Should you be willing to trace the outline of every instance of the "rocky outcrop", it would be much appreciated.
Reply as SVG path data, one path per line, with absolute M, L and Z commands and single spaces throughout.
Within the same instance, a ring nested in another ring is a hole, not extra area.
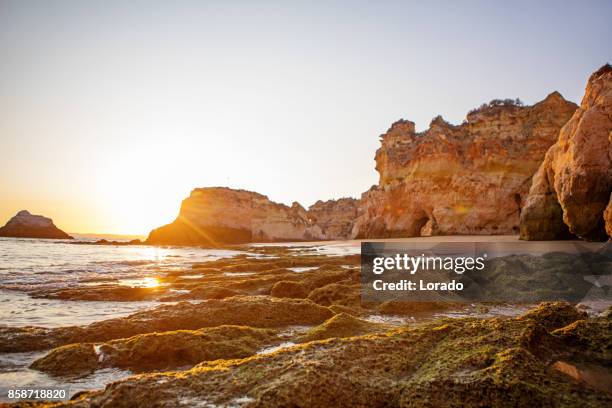
M 402 120 L 393 124 L 389 130 L 381 136 L 381 146 L 376 153 L 376 168 L 380 175 L 379 184 L 363 194 L 358 218 L 353 228 L 353 236 L 359 238 L 470 234 L 504 234 L 518 232 L 520 211 L 528 192 L 532 176 L 540 164 L 546 151 L 555 142 L 559 131 L 576 109 L 576 104 L 566 101 L 559 93 L 555 92 L 533 106 L 523 106 L 512 101 L 495 101 L 469 113 L 464 124 L 455 126 L 438 117 L 432 121 L 428 130 L 417 134 L 413 121 Z
M 32 362 L 31 368 L 55 375 L 67 375 L 86 374 L 100 368 L 115 367 L 137 371 L 165 370 L 194 365 L 201 362 L 222 359 L 244 358 L 254 354 L 264 346 L 275 340 L 275 331 L 268 329 L 259 329 L 243 326 L 224 325 L 196 330 L 179 330 L 167 332 L 143 334 L 124 339 L 118 339 L 97 345 L 93 343 L 77 343 L 56 348 L 43 357 Z
M 266 196 L 253 192 L 219 187 L 194 189 L 189 197 L 182 202 L 180 213 L 174 222 L 151 231 L 146 243 L 153 244 L 202 245 L 214 246 L 224 244 L 264 241 L 289 241 L 305 239 L 321 239 L 320 230 L 311 227 L 308 222 L 305 209 L 296 203 L 291 207 L 272 202 Z
M 56 227 L 51 219 L 43 216 L 30 214 L 27 210 L 22 210 L 9 220 L 4 226 L 0 228 L 0 237 L 31 238 L 62 239 L 72 239 L 74 238 Z
M 151 231 L 146 243 L 153 244 L 195 245 L 215 246 L 225 244 L 256 242 L 344 239 L 348 237 L 357 211 L 356 200 L 347 198 L 334 201 L 318 202 L 307 212 L 299 203 L 294 202 L 291 207 L 273 202 L 263 195 L 254 192 L 218 187 L 194 189 L 187 199 L 183 200 L 179 215 L 174 222 Z
M 534 177 L 521 219 L 521 238 L 528 240 L 547 240 L 567 238 L 572 235 L 589 240 L 601 240 L 612 235 L 610 200 L 612 189 L 612 67 L 608 63 L 589 78 L 581 105 L 561 130 L 557 141 L 547 152 L 543 162 Z

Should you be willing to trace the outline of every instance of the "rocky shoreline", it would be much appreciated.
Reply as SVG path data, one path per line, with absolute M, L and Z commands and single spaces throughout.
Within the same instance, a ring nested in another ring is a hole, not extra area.
M 31 367 L 51 373 L 73 374 L 108 365 L 133 368 L 138 371 L 198 364 L 187 370 L 137 375 L 108 385 L 104 390 L 79 393 L 69 401 L 54 403 L 33 403 L 29 406 L 68 407 L 150 406 L 164 407 L 189 406 L 205 401 L 215 406 L 241 406 L 256 407 L 296 405 L 306 407 L 335 406 L 461 406 L 581 406 L 604 407 L 612 403 L 612 395 L 605 386 L 610 380 L 612 322 L 609 315 L 590 318 L 569 304 L 548 302 L 516 318 L 488 318 L 439 319 L 426 323 L 399 328 L 371 324 L 345 314 L 338 314 L 311 330 L 315 337 L 302 336 L 307 341 L 265 355 L 254 351 L 275 337 L 274 331 L 236 326 L 222 326 L 207 330 L 166 332 L 158 335 L 130 338 L 96 346 L 81 343 L 59 348 L 34 363 Z M 158 355 L 154 350 L 169 350 Z
M 520 292 L 533 293 L 536 281 L 538 294 L 561 293 L 565 289 L 549 283 L 565 281 L 578 298 L 591 289 L 588 277 L 596 281 L 598 293 L 606 290 L 598 281 L 609 269 L 609 259 L 599 253 L 593 270 L 578 271 L 577 254 L 511 255 L 497 259 L 488 278 L 507 277 L 504 265 L 517 264 L 521 272 L 503 280 L 499 295 L 506 295 L 505 313 L 489 313 L 500 304 L 441 302 L 362 301 L 359 255 L 327 255 L 310 246 L 236 246 L 243 243 L 389 237 L 518 233 L 526 240 L 573 238 L 604 241 L 612 235 L 612 137 L 612 66 L 606 65 L 592 75 L 579 108 L 555 92 L 531 107 L 512 101 L 493 101 L 469 113 L 465 123 L 454 126 L 437 117 L 426 132 L 416 133 L 412 121 L 397 121 L 382 138 L 376 158 L 380 181 L 358 200 L 348 198 L 317 203 L 307 209 L 296 203 L 286 206 L 255 192 L 218 187 L 195 189 L 183 203 L 176 221 L 151 231 L 144 244 L 228 247 L 241 252 L 235 256 L 193 264 L 191 268 L 153 273 L 145 287 L 120 285 L 116 278 L 59 287 L 25 288 L 30 297 L 66 301 L 158 302 L 154 308 L 89 324 L 49 328 L 34 326 L 0 327 L 0 353 L 37 353 L 29 368 L 53 377 L 76 378 L 110 368 L 139 374 L 108 384 L 104 389 L 79 392 L 68 401 L 15 403 L 7 406 L 85 407 L 299 406 L 304 407 L 339 406 L 355 407 L 554 406 L 606 407 L 612 405 L 612 313 L 564 302 L 529 303 Z M 70 239 L 46 218 L 20 211 L 0 233 Z M 138 240 L 125 243 L 100 240 L 94 245 L 136 245 Z
M 29 367 L 59 378 L 77 378 L 106 368 L 119 368 L 140 374 L 107 385 L 104 390 L 77 393 L 70 401 L 17 403 L 7 406 L 90 407 L 139 406 L 176 407 L 205 402 L 217 406 L 369 406 L 454 406 L 469 403 L 479 406 L 523 406 L 532 403 L 544 406 L 608 406 L 612 397 L 601 385 L 612 378 L 612 315 L 608 312 L 585 311 L 565 302 L 543 303 L 518 316 L 523 306 L 506 305 L 513 313 L 497 315 L 487 312 L 496 305 L 413 302 L 362 303 L 359 296 L 359 255 L 325 256 L 312 247 L 249 246 L 250 253 L 192 265 L 192 269 L 168 272 L 157 277 L 160 286 L 149 288 L 121 288 L 108 284 L 103 291 L 90 286 L 40 292 L 36 296 L 77 301 L 95 295 L 97 300 L 120 299 L 127 301 L 144 292 L 165 304 L 124 317 L 106 320 L 84 326 L 0 328 L 0 353 L 42 351 Z

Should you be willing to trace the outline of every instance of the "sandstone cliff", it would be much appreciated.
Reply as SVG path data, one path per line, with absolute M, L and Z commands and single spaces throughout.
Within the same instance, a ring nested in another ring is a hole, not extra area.
M 505 234 L 518 232 L 520 210 L 528 192 L 532 176 L 540 164 L 546 151 L 556 140 L 560 129 L 575 111 L 576 105 L 567 101 L 555 91 L 542 101 L 532 106 L 525 106 L 509 101 L 494 101 L 468 114 L 465 123 L 454 126 L 437 117 L 432 121 L 428 130 L 417 134 L 413 122 L 402 120 L 395 123 L 381 138 L 381 146 L 376 153 L 376 168 L 380 175 L 380 183 L 362 195 L 359 216 L 353 228 L 352 235 L 357 238 L 400 237 L 465 234 Z
M 282 241 L 297 241 L 347 238 L 356 209 L 356 199 L 342 199 L 337 201 L 319 202 L 312 206 L 312 211 L 307 211 L 295 201 L 291 207 L 273 202 L 263 195 L 253 192 L 219 187 L 194 189 L 188 198 L 183 201 L 179 215 L 174 222 L 151 231 L 146 243 L 155 244 L 194 245 L 216 245 L 236 243 Z
M 547 152 L 543 162 L 534 177 L 521 219 L 521 238 L 528 240 L 560 239 L 574 235 L 584 239 L 599 240 L 612 235 L 612 207 L 610 198 L 612 189 L 612 66 L 607 64 L 591 75 L 588 81 L 582 103 L 567 123 L 561 130 L 557 141 Z
M 357 216 L 358 210 L 358 200 L 351 198 L 342 198 L 338 200 L 318 201 L 308 209 L 308 217 L 311 222 L 319 227 L 326 239 L 346 239 L 350 237 L 353 224 Z
M 33 238 L 62 239 L 72 239 L 72 237 L 56 227 L 51 219 L 38 215 L 31 215 L 27 210 L 22 210 L 9 220 L 7 224 L 0 228 L 0 237 Z

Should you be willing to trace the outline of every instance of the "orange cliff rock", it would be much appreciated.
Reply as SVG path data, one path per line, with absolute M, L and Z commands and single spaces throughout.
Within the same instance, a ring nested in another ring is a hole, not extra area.
M 581 105 L 561 130 L 557 141 L 548 151 L 534 178 L 521 219 L 521 238 L 528 240 L 545 240 L 566 238 L 573 235 L 590 240 L 602 240 L 612 236 L 612 66 L 606 64 L 589 78 Z
M 342 220 L 348 219 L 352 222 L 356 213 L 356 199 L 342 199 L 338 201 L 318 202 L 312 207 L 312 214 L 295 201 L 291 207 L 273 202 L 263 195 L 253 192 L 220 187 L 194 189 L 189 197 L 183 201 L 179 215 L 174 222 L 151 231 L 146 243 L 153 244 L 194 245 L 216 246 L 226 244 L 257 242 L 318 240 L 346 238 L 351 226 L 340 225 Z
M 532 106 L 523 106 L 512 101 L 494 101 L 470 112 L 462 125 L 451 125 L 438 116 L 432 121 L 428 130 L 417 134 L 413 121 L 399 120 L 381 138 L 381 146 L 375 154 L 376 168 L 380 176 L 379 184 L 363 194 L 360 200 L 344 199 L 317 202 L 307 210 L 295 202 L 291 207 L 273 202 L 259 193 L 218 187 L 195 189 L 184 202 L 175 222 L 151 231 L 147 244 L 210 245 L 255 242 L 479 234 L 488 235 L 518 233 L 520 224 L 522 239 L 556 239 L 568 236 L 570 230 L 582 238 L 602 238 L 605 227 L 612 234 L 611 172 L 612 148 L 610 101 L 610 69 L 608 64 L 592 76 L 581 107 L 564 99 L 557 91 Z
M 576 110 L 576 104 L 567 101 L 557 92 L 553 92 L 542 101 L 532 106 L 523 106 L 507 101 L 495 101 L 469 113 L 464 124 L 454 126 L 437 117 L 432 121 L 428 130 L 417 134 L 413 122 L 402 120 L 395 123 L 381 138 L 381 146 L 376 153 L 376 168 L 380 175 L 379 184 L 362 195 L 360 213 L 351 233 L 355 238 L 402 237 L 467 234 L 505 234 L 518 232 L 520 211 L 529 190 L 531 179 L 541 162 L 547 149 L 554 143 L 561 128 Z

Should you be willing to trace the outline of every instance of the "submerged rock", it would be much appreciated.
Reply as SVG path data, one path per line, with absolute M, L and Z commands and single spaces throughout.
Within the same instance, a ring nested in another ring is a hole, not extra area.
M 567 238 L 573 235 L 590 240 L 601 240 L 612 236 L 611 217 L 612 210 L 608 210 L 604 218 L 604 211 L 610 207 L 612 187 L 612 67 L 608 63 L 590 76 L 583 99 L 579 108 L 561 130 L 557 141 L 547 152 L 543 162 L 533 178 L 532 185 L 521 216 L 521 238 L 527 240 L 550 240 Z
M 51 219 L 43 216 L 30 214 L 27 210 L 22 210 L 9 220 L 4 226 L 0 228 L 0 237 L 31 238 L 58 239 L 73 239 L 73 237 L 56 227 Z
M 45 290 L 32 292 L 31 296 L 35 298 L 39 297 L 53 299 L 88 301 L 138 301 L 153 300 L 158 298 L 160 294 L 164 293 L 166 289 L 155 287 L 133 287 L 114 284 L 109 284 L 105 285 L 101 285 L 82 287 L 65 288 Z

